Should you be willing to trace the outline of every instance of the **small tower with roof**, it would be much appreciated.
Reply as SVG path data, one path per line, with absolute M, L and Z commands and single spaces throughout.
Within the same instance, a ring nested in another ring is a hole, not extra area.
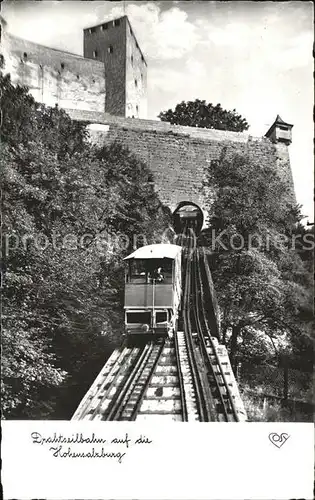
M 292 131 L 293 125 L 285 122 L 282 119 L 278 114 L 274 122 L 269 129 L 265 135 L 268 138 L 274 143 L 283 143 L 287 145 L 290 145 L 292 141 Z
M 275 146 L 276 163 L 278 172 L 282 179 L 288 185 L 288 195 L 293 203 L 296 203 L 296 199 L 292 172 L 290 163 L 289 150 L 288 146 L 292 143 L 292 131 L 293 125 L 286 122 L 278 115 L 275 120 L 265 135 Z

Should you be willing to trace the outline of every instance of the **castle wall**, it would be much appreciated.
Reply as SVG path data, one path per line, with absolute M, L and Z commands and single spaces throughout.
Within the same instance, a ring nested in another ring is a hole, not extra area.
M 26 85 L 36 100 L 51 106 L 57 105 L 62 108 L 69 108 L 103 112 L 105 101 L 105 77 L 104 64 L 98 61 L 87 59 L 77 55 L 53 49 L 21 39 L 7 33 L 2 33 L 1 46 L 1 52 L 4 58 L 4 73 L 11 73 L 11 80 L 13 84 Z
M 282 142 L 275 143 L 276 153 L 276 167 L 282 178 L 285 179 L 289 187 L 290 196 L 296 204 L 296 197 L 295 193 L 294 186 L 292 171 L 290 162 L 289 149 L 286 144 Z
M 127 16 L 84 30 L 84 57 L 53 49 L 17 38 L 6 32 L 2 33 L 1 49 L 5 62 L 5 72 L 10 72 L 13 84 L 27 85 L 36 100 L 52 106 L 56 104 L 67 110 L 73 119 L 94 124 L 90 129 L 91 140 L 104 145 L 117 141 L 126 146 L 148 165 L 155 177 L 155 187 L 162 201 L 174 211 L 181 201 L 195 202 L 207 214 L 210 194 L 205 186 L 206 177 L 210 164 L 219 158 L 224 146 L 231 153 L 250 153 L 255 162 L 273 164 L 290 188 L 291 199 L 295 199 L 288 147 L 284 142 L 273 142 L 268 138 L 254 138 L 245 133 L 203 129 L 173 125 L 165 122 L 133 118 L 124 118 L 125 114 L 142 118 L 146 113 L 146 100 L 147 80 L 146 63 L 127 18 Z M 278 116 L 274 126 L 281 120 Z
M 207 215 L 208 208 L 207 203 L 211 197 L 211 193 L 204 186 L 208 169 L 213 160 L 217 160 L 223 148 L 227 147 L 229 153 L 249 153 L 256 162 L 275 165 L 282 177 L 288 184 L 294 197 L 292 178 L 287 147 L 281 144 L 274 145 L 268 138 L 254 138 L 245 133 L 241 133 L 172 125 L 168 123 L 150 120 L 124 119 L 103 114 L 95 114 L 76 112 L 69 113 L 73 119 L 81 120 L 100 125 L 93 125 L 89 127 L 91 140 L 101 145 L 117 141 L 126 146 L 140 158 L 146 162 L 154 175 L 156 190 L 163 202 L 174 211 L 181 201 L 192 201 L 201 207 Z

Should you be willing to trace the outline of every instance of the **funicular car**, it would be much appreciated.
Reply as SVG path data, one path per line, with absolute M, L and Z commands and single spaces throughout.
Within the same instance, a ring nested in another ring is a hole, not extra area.
M 130 335 L 137 335 L 141 334 L 165 336 L 172 336 L 176 329 L 181 297 L 181 255 L 182 249 L 179 245 L 167 244 L 157 244 L 141 247 L 124 259 L 127 263 L 125 277 L 125 334 Z

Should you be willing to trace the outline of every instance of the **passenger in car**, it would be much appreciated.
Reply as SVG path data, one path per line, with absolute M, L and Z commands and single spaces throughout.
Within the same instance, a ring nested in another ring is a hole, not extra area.
M 152 279 L 159 283 L 163 282 L 164 280 L 164 276 L 161 267 L 158 268 L 153 270 L 155 271 L 152 272 Z
M 162 272 L 162 268 L 160 266 L 157 270 L 156 277 L 156 281 L 160 283 L 164 281 L 164 276 Z

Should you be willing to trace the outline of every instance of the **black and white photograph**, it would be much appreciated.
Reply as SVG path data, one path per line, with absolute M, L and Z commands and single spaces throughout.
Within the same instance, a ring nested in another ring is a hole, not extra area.
M 313 255 L 312 180 L 312 4 L 307 2 L 196 2 L 6 1 L 2 3 L 1 61 L 3 250 L 2 290 L 3 298 L 2 412 L 5 419 L 73 419 L 183 421 L 312 421 L 312 263 Z
M 189 1 L 2 1 L 1 6 L 1 62 L 2 330 L 2 420 L 7 421 L 66 421 L 76 426 L 82 421 L 128 421 L 160 428 L 172 422 L 176 428 L 183 423 L 311 423 L 314 415 L 313 255 L 314 247 L 313 186 L 313 2 Z M 269 447 L 280 448 L 290 437 L 276 429 L 269 436 Z M 70 447 L 58 447 L 54 454 L 71 457 Z M 45 444 L 39 433 L 32 433 L 33 443 Z M 150 443 L 149 438 L 141 436 L 139 444 Z

